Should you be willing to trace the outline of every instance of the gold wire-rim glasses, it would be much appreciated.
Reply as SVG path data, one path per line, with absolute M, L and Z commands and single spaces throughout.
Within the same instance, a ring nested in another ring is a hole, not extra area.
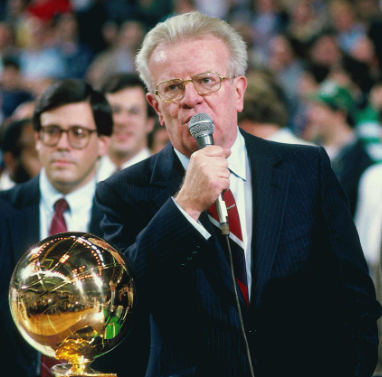
M 222 81 L 235 78 L 236 77 L 229 77 L 221 76 L 218 72 L 212 71 L 208 71 L 200 73 L 194 75 L 189 79 L 185 80 L 181 79 L 170 79 L 157 84 L 154 94 L 158 96 L 163 102 L 167 103 L 174 102 L 180 100 L 184 97 L 185 93 L 185 87 L 188 83 L 192 83 L 196 91 L 200 95 L 207 95 L 216 92 L 220 90 Z M 200 93 L 195 85 L 194 80 L 195 77 L 207 74 L 214 74 L 218 75 L 219 79 L 219 83 L 216 89 L 211 90 L 206 92 Z M 162 85 L 173 81 L 178 81 L 181 85 L 182 91 L 179 96 L 172 99 L 165 99 L 162 92 L 162 96 L 158 88 Z

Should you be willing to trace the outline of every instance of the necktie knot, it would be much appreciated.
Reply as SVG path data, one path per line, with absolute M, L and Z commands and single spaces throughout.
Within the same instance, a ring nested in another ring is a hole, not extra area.
M 64 198 L 60 198 L 62 199 L 57 200 L 54 206 L 55 212 L 53 216 L 49 230 L 49 235 L 53 235 L 59 233 L 66 232 L 67 228 L 65 220 L 63 214 L 68 208 L 69 210 L 69 206 L 67 202 Z
M 54 205 L 55 212 L 58 213 L 62 214 L 64 212 L 68 209 L 69 209 L 69 206 L 66 200 L 67 199 L 62 198 L 58 200 L 57 200 Z

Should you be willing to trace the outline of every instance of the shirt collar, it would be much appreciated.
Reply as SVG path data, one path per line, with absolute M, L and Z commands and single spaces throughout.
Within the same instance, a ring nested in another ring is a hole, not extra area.
M 96 185 L 96 178 L 93 179 L 85 185 L 78 189 L 66 195 L 64 195 L 55 188 L 48 179 L 44 167 L 40 174 L 40 185 L 41 199 L 44 205 L 48 208 L 53 209 L 55 202 L 59 199 L 64 197 L 67 201 L 69 205 L 69 209 L 72 213 L 77 208 L 91 207 L 95 191 Z
M 244 137 L 242 135 L 238 130 L 236 138 L 231 148 L 231 154 L 228 158 L 229 170 L 238 177 L 245 181 L 246 179 L 246 167 L 247 157 Z M 189 158 L 181 153 L 176 149 L 174 147 L 174 150 L 186 171 L 189 163 Z
M 150 157 L 150 152 L 148 148 L 143 148 L 142 150 L 122 165 L 122 169 L 129 167 L 149 157 Z

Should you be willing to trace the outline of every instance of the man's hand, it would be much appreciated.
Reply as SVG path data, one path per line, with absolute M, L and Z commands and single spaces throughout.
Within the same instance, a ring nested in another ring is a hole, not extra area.
M 191 155 L 190 162 L 181 188 L 175 198 L 177 204 L 181 206 L 193 219 L 197 221 L 201 213 L 212 205 L 223 191 L 229 188 L 229 177 L 230 173 L 228 169 L 228 163 L 227 159 L 231 153 L 229 149 L 224 149 L 218 146 L 209 146 L 195 152 Z

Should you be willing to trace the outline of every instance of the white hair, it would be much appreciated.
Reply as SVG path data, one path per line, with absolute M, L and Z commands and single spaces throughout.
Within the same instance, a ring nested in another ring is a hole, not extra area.
M 158 24 L 151 30 L 146 35 L 136 58 L 136 68 L 149 91 L 154 91 L 154 84 L 148 66 L 149 60 L 156 47 L 161 44 L 174 44 L 187 39 L 198 38 L 208 36 L 212 36 L 218 38 L 227 46 L 230 57 L 227 63 L 227 75 L 231 77 L 243 76 L 247 68 L 247 52 L 245 43 L 240 34 L 236 31 L 227 23 L 220 19 L 210 17 L 199 12 L 191 12 L 182 15 L 174 16 Z

